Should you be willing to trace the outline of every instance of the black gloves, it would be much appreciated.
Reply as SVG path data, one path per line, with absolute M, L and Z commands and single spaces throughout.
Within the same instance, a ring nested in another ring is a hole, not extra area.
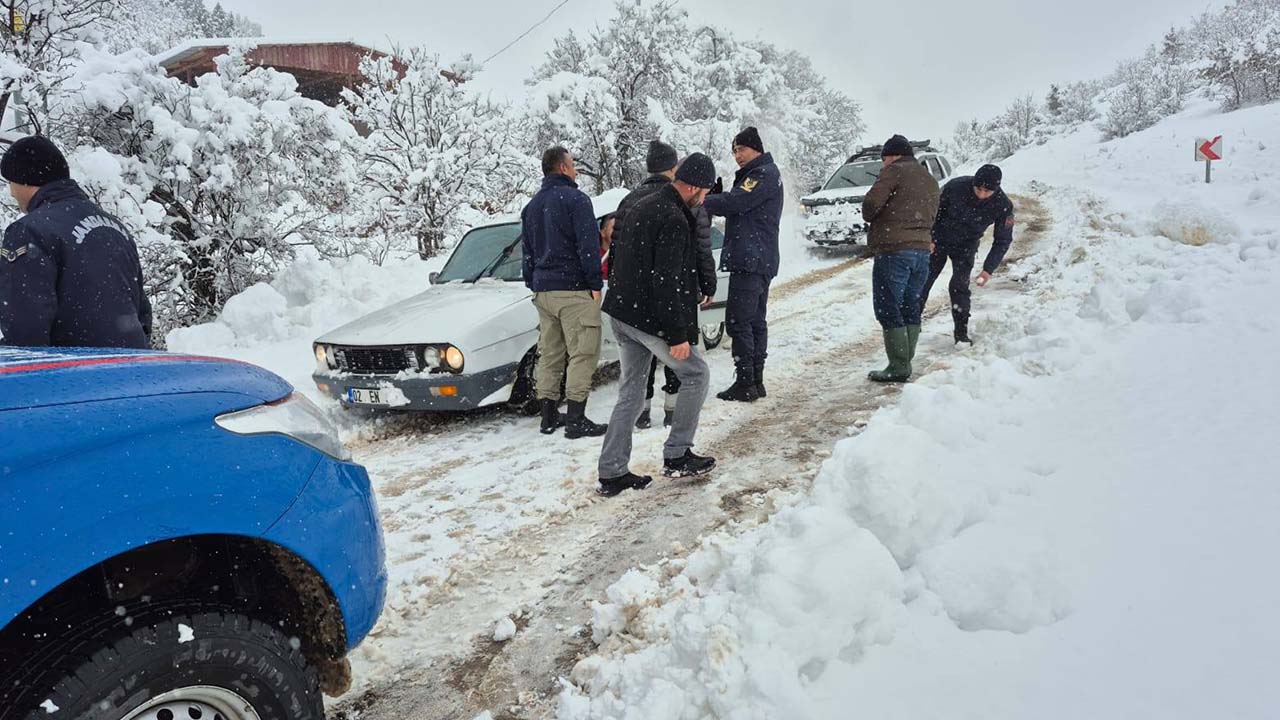
M 724 190 L 723 182 L 721 177 L 717 177 L 714 185 L 710 191 L 710 194 L 722 194 Z

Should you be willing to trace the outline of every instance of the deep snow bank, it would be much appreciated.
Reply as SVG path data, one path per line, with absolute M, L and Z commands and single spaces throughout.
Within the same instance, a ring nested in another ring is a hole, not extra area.
M 1005 717 L 1265 717 L 1280 704 L 1280 692 L 1262 676 L 1280 638 L 1280 622 L 1268 606 L 1280 583 L 1266 571 L 1280 536 L 1280 490 L 1273 470 L 1280 461 L 1280 386 L 1269 372 L 1280 349 L 1280 210 L 1259 200 L 1273 191 L 1280 134 L 1280 105 L 1217 117 L 1198 108 L 1127 139 L 1099 146 L 1085 132 L 1021 154 L 1005 164 L 1006 176 L 1025 189 L 1030 180 L 1062 184 L 1044 193 L 1056 224 L 1044 249 L 975 300 L 982 345 L 965 355 L 932 341 L 923 352 L 944 357 L 935 371 L 904 389 L 899 403 L 878 413 L 862 434 L 839 444 L 807 499 L 740 537 L 715 535 L 690 557 L 627 573 L 596 608 L 594 630 L 601 652 L 579 663 L 561 699 L 560 718 L 656 718 Z M 1222 132 L 1251 140 L 1208 188 L 1196 184 L 1190 136 Z M 1026 279 L 1028 288 L 1015 293 L 1010 279 Z

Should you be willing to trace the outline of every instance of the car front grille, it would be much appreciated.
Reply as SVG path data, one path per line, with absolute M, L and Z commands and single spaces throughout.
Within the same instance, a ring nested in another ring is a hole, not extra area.
M 394 375 L 406 370 L 417 371 L 419 368 L 417 351 L 415 347 L 338 347 L 334 349 L 335 357 L 341 371 L 360 374 Z

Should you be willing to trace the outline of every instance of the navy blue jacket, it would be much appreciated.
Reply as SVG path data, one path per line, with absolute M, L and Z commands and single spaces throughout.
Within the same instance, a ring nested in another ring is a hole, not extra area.
M 541 189 L 522 210 L 523 280 L 533 292 L 601 290 L 603 285 L 600 245 L 600 232 L 591 200 L 574 182 L 562 174 L 545 177 Z
M 704 206 L 710 215 L 726 217 L 725 243 L 721 253 L 720 269 L 732 273 L 746 273 L 759 274 L 771 278 L 777 275 L 779 267 L 779 231 L 784 199 L 784 190 L 780 172 L 769 153 L 765 153 L 740 169 L 735 176 L 734 186 L 730 192 L 707 196 Z
M 98 207 L 73 180 L 61 180 L 42 186 L 32 198 L 26 215 L 13 222 L 6 230 L 0 252 L 0 331 L 5 345 L 149 348 L 153 314 L 144 290 L 142 272 L 135 242 L 118 220 Z
M 1012 243 L 1015 220 L 1013 204 L 1001 189 L 985 201 L 979 201 L 974 191 L 974 182 L 972 176 L 961 176 L 951 180 L 943 187 L 938 212 L 932 230 L 932 240 L 938 247 L 950 250 L 967 250 L 976 254 L 983 235 L 988 227 L 995 226 L 993 244 L 983 265 L 983 271 L 993 274 L 999 267 Z

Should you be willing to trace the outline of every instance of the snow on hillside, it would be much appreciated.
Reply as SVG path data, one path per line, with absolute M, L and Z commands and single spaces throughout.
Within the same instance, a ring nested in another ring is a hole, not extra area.
M 938 357 L 937 369 L 904 388 L 899 402 L 878 412 L 863 432 L 837 445 L 808 498 L 741 536 L 711 536 L 693 555 L 627 573 L 594 609 L 599 652 L 578 664 L 561 698 L 559 718 L 735 718 L 886 717 L 1270 717 L 1280 705 L 1280 692 L 1270 680 L 1280 628 L 1272 603 L 1280 582 L 1268 569 L 1280 540 L 1280 487 L 1273 481 L 1280 458 L 1280 386 L 1271 373 L 1280 350 L 1280 202 L 1280 104 L 1221 115 L 1200 105 L 1123 140 L 1101 144 L 1090 129 L 1022 152 L 1003 164 L 1009 186 L 1041 197 L 1056 223 L 1041 250 L 995 284 L 1025 281 L 1030 287 L 996 306 L 991 295 L 975 292 L 976 349 L 958 354 L 941 341 L 944 325 L 927 329 L 923 354 Z M 1192 155 L 1193 137 L 1225 134 L 1228 153 L 1208 187 Z

